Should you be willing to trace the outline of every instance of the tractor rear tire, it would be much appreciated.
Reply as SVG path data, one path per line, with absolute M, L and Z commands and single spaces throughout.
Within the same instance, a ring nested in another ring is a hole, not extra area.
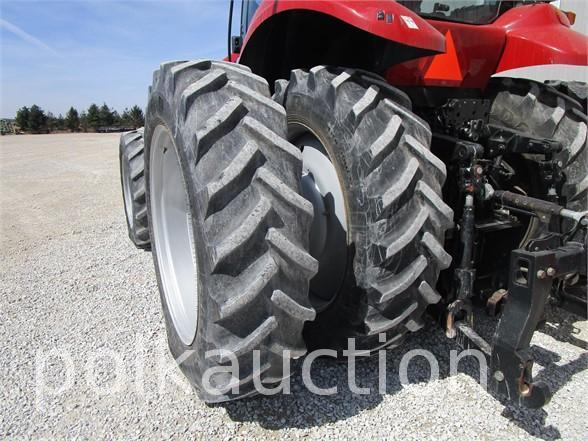
M 576 91 L 572 97 L 548 85 L 528 80 L 503 79 L 493 85 L 496 94 L 491 108 L 490 123 L 502 125 L 539 137 L 554 139 L 562 143 L 564 149 L 554 158 L 562 162 L 563 170 L 566 180 L 560 196 L 564 198 L 565 205 L 570 209 L 584 211 L 588 209 L 588 151 L 586 147 L 587 139 L 587 117 L 584 107 L 586 103 L 579 102 L 576 97 L 585 93 L 580 83 L 575 83 L 572 89 Z
M 155 72 L 149 100 L 145 132 L 147 199 L 153 254 L 170 349 L 181 369 L 205 402 L 221 402 L 255 394 L 261 385 L 269 388 L 288 374 L 283 365 L 307 352 L 302 336 L 304 322 L 315 318 L 315 312 L 308 299 L 308 282 L 317 270 L 317 263 L 307 252 L 309 231 L 313 216 L 312 205 L 300 195 L 301 154 L 286 138 L 287 123 L 285 110 L 271 99 L 267 82 L 244 66 L 218 61 L 201 60 L 189 62 L 167 62 Z M 238 361 L 238 370 L 228 372 L 234 361 Z
M 588 103 L 588 84 L 584 82 L 574 81 L 567 82 L 565 81 L 554 80 L 550 81 L 546 81 L 545 84 L 552 87 L 559 92 L 578 102 L 582 106 L 584 113 L 588 113 L 587 111 Z
M 120 136 L 119 151 L 119 161 L 122 193 L 129 238 L 138 249 L 150 250 L 150 242 L 145 195 L 144 160 L 144 151 L 143 128 L 124 133 Z
M 304 158 L 307 147 L 322 150 L 334 166 L 344 203 L 346 220 L 340 220 L 340 229 L 345 229 L 343 253 L 347 256 L 346 265 L 333 269 L 333 256 L 323 260 L 318 254 L 319 272 L 311 282 L 311 295 L 317 306 L 317 320 L 306 324 L 305 339 L 310 348 L 332 348 L 341 353 L 347 346 L 349 338 L 354 338 L 357 350 L 369 353 L 381 348 L 398 346 L 406 333 L 422 328 L 425 309 L 441 299 L 435 288 L 440 270 L 450 266 L 451 257 L 443 248 L 446 229 L 453 225 L 453 211 L 442 200 L 441 191 L 446 175 L 445 164 L 430 152 L 431 132 L 428 125 L 406 107 L 405 95 L 374 75 L 357 70 L 318 66 L 308 71 L 292 70 L 289 81 L 277 80 L 274 98 L 286 108 L 290 141 L 302 148 Z M 329 281 L 337 288 L 329 301 L 317 290 L 330 286 Z M 303 167 L 318 176 L 324 168 L 303 162 Z M 331 200 L 337 191 L 326 191 L 324 207 L 338 203 Z M 334 216 L 315 211 L 315 216 Z M 328 241 L 332 234 L 327 232 L 324 240 Z M 318 279 L 323 279 L 316 289 Z

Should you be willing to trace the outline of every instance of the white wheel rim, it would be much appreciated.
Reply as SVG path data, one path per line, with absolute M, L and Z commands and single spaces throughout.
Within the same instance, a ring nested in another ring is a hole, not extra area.
M 303 146 L 302 157 L 303 155 L 303 177 L 306 175 L 312 175 L 317 190 L 324 198 L 330 193 L 334 199 L 334 213 L 344 230 L 347 232 L 347 223 L 344 199 L 335 167 L 334 166 L 327 155 L 309 142 Z
M 151 218 L 155 253 L 165 299 L 176 333 L 184 344 L 190 345 L 195 338 L 198 318 L 198 308 L 197 267 L 194 242 L 192 232 L 191 210 L 182 176 L 178 155 L 170 133 L 164 126 L 160 125 L 155 129 L 150 150 L 150 173 L 149 177 Z
M 346 272 L 347 262 L 347 234 L 348 228 L 346 207 L 342 187 L 335 166 L 329 157 L 328 153 L 318 138 L 307 128 L 294 124 L 290 127 L 299 134 L 291 141 L 302 150 L 303 172 L 301 179 L 302 195 L 313 204 L 314 218 L 310 235 L 310 254 L 319 261 L 319 271 L 310 282 L 311 299 L 315 308 L 320 311 L 330 304 L 343 284 Z

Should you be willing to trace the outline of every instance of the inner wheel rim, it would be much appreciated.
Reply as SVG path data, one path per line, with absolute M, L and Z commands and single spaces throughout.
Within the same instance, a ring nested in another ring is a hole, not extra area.
M 176 333 L 184 344 L 189 345 L 193 342 L 197 330 L 198 310 L 197 265 L 192 231 L 191 210 L 182 176 L 178 155 L 169 131 L 161 125 L 155 129 L 150 150 L 150 202 L 154 247 L 155 254 L 165 298 Z
M 322 310 L 334 299 L 344 281 L 347 263 L 347 216 L 343 193 L 336 169 L 321 141 L 306 127 L 302 128 L 292 124 L 290 128 L 296 133 L 291 142 L 302 150 L 303 172 L 301 179 L 302 195 L 313 204 L 314 216 L 310 237 L 310 253 L 319 263 L 319 271 L 310 282 L 311 301 L 317 310 Z

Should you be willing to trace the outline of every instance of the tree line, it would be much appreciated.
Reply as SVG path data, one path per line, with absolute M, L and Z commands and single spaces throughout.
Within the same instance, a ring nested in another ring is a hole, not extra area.
M 137 105 L 125 110 L 120 114 L 105 103 L 100 107 L 95 104 L 91 104 L 88 109 L 81 112 L 81 114 L 73 107 L 70 108 L 65 116 L 61 115 L 56 117 L 50 112 L 46 113 L 37 105 L 32 105 L 30 108 L 25 106 L 19 109 L 16 115 L 15 122 L 21 131 L 31 133 L 44 133 L 56 131 L 64 131 L 68 130 L 72 132 L 83 131 L 95 131 L 120 128 L 121 129 L 135 129 L 144 125 L 144 115 L 142 109 Z

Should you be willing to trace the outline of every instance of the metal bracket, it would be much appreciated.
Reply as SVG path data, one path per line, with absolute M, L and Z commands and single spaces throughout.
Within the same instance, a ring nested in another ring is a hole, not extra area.
M 516 250 L 511 253 L 509 296 L 494 336 L 491 361 L 492 383 L 494 390 L 521 405 L 533 408 L 540 408 L 550 400 L 551 393 L 547 385 L 540 382 L 535 383 L 532 376 L 533 358 L 530 352 L 531 339 L 542 316 L 551 291 L 553 280 L 573 272 L 580 271 L 585 261 L 585 248 L 579 244 L 560 247 L 553 250 L 536 251 Z
M 545 383 L 533 381 L 532 370 L 534 362 L 530 348 L 531 339 L 541 319 L 551 291 L 553 280 L 571 273 L 582 271 L 586 266 L 586 249 L 580 244 L 576 243 L 550 250 L 530 251 L 520 249 L 512 252 L 508 297 L 491 345 L 478 335 L 467 322 L 456 322 L 453 327 L 454 335 L 463 347 L 476 347 L 484 352 L 489 360 L 490 386 L 493 391 L 524 407 L 540 408 L 549 402 L 551 395 L 549 387 Z
M 506 127 L 488 124 L 487 128 L 489 132 L 487 146 L 487 155 L 491 158 L 499 156 L 507 153 L 551 155 L 559 152 L 563 149 L 561 142 L 551 139 L 529 137 L 528 134 Z
M 465 139 L 476 141 L 485 134 L 486 121 L 490 112 L 491 104 L 490 100 L 461 98 L 449 99 L 437 112 L 437 118 L 444 133 L 453 134 Z
M 521 405 L 534 408 L 541 407 L 549 401 L 551 394 L 547 385 L 540 383 L 533 383 L 532 374 L 533 359 L 529 349 L 531 338 L 542 315 L 551 289 L 552 278 L 546 276 L 545 268 L 551 268 L 555 263 L 553 252 L 530 252 L 522 250 L 516 250 L 511 253 L 511 270 L 509 288 L 509 299 L 504 310 L 494 337 L 491 360 L 492 384 L 494 390 Z
M 542 180 L 551 191 L 548 196 L 556 195 L 559 192 L 553 190 L 559 188 L 563 185 L 564 177 L 562 170 L 562 162 L 554 159 L 554 155 L 562 151 L 562 143 L 553 139 L 530 137 L 528 134 L 505 127 L 491 124 L 486 125 L 487 137 L 486 150 L 489 158 L 498 158 L 507 153 L 526 154 L 543 155 L 545 160 L 537 160 L 540 175 Z M 557 203 L 557 197 L 553 200 Z

